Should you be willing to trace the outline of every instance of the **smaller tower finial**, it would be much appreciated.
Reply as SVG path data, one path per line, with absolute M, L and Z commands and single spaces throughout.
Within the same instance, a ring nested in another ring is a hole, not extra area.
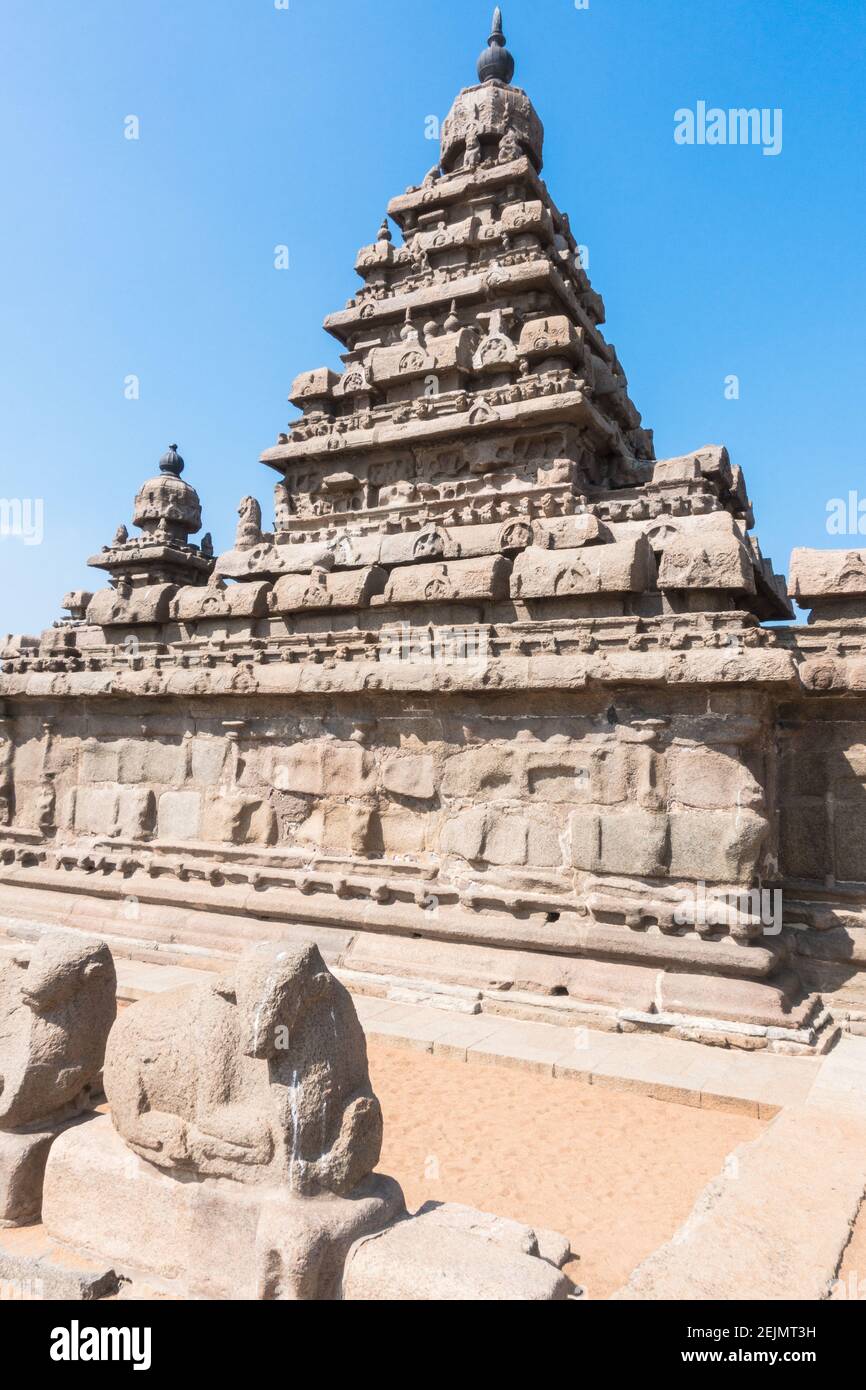
M 496 80 L 510 85 L 515 69 L 514 58 L 505 46 L 506 41 L 503 30 L 502 10 L 497 6 L 494 11 L 491 33 L 488 42 L 488 46 L 481 55 L 478 62 L 478 75 L 481 82 Z
M 178 447 L 176 443 L 173 443 L 159 461 L 159 468 L 162 473 L 178 476 L 181 474 L 184 468 L 184 461 L 178 452 Z

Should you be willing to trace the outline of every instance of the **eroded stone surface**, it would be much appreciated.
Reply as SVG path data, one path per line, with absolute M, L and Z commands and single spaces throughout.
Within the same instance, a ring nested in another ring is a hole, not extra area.
M 376 1236 L 360 1240 L 349 1253 L 343 1278 L 343 1299 L 355 1301 L 563 1301 L 574 1295 L 574 1285 L 555 1265 L 522 1248 L 523 1241 L 507 1228 L 511 1223 L 486 1222 L 482 1213 L 474 1213 L 472 1227 L 424 1216 L 400 1222 Z

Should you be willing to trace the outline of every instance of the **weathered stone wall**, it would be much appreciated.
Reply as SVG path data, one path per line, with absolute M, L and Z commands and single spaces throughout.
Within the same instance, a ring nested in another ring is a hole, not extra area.
M 14 931 L 30 933 L 51 920 L 96 925 L 122 950 L 216 961 L 273 929 L 313 931 L 333 960 L 362 976 L 412 977 L 494 990 L 504 1008 L 523 991 L 562 1016 L 567 1004 L 587 1006 L 589 1021 L 609 1026 L 677 1015 L 671 1026 L 690 1037 L 719 1024 L 782 1046 L 813 1046 L 821 1008 L 841 989 L 842 1013 L 859 1021 L 859 907 L 866 897 L 866 853 L 857 832 L 863 788 L 857 774 L 866 724 L 860 703 L 832 700 L 781 703 L 765 691 L 655 688 L 548 691 L 292 697 L 6 701 L 7 777 L 13 816 L 3 835 L 0 905 Z M 784 923 L 742 909 L 722 923 L 690 908 L 705 893 L 741 894 L 759 888 L 783 890 Z
M 53 828 L 55 846 L 92 836 L 160 843 L 246 844 L 372 856 L 431 856 L 458 875 L 467 865 L 495 876 L 498 869 L 520 869 L 572 883 L 574 875 L 600 873 L 742 882 L 760 872 L 769 834 L 764 743 L 767 714 L 762 697 L 744 693 L 707 699 L 653 693 L 652 698 L 597 692 L 525 697 L 414 697 L 410 704 L 381 695 L 363 700 L 257 700 L 252 715 L 247 701 L 152 704 L 133 702 L 7 705 L 15 827 L 40 830 L 40 794 L 52 785 L 54 814 L 41 828 Z
M 782 807 L 781 863 L 786 878 L 827 888 L 866 884 L 866 700 L 855 698 L 845 702 L 816 700 L 799 706 L 783 706 L 779 713 L 780 798 Z

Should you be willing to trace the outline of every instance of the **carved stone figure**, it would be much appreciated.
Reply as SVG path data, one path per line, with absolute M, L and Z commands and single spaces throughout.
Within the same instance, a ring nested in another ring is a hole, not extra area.
M 37 828 L 45 833 L 54 829 L 55 823 L 56 798 L 53 774 L 48 773 L 36 796 L 35 805 L 35 815 Z
M 284 483 L 279 483 L 275 486 L 274 493 L 275 531 L 280 532 L 289 530 L 292 517 L 292 509 L 290 492 Z
M 473 127 L 467 131 L 463 167 L 468 171 L 475 169 L 481 163 L 482 155 L 482 149 L 478 130 Z
M 255 498 L 249 496 L 242 499 L 238 508 L 239 523 L 237 529 L 235 545 L 237 549 L 246 549 L 262 542 L 262 517 L 261 506 Z
M 28 955 L 18 955 L 0 968 L 0 1079 L 0 1129 L 11 1129 L 76 1113 L 89 1105 L 98 1086 L 106 1041 L 116 1013 L 116 977 L 110 949 L 104 944 L 69 932 L 42 936 Z
M 498 159 L 499 163 L 509 163 L 521 157 L 523 153 L 522 147 L 513 129 L 509 126 L 506 130 L 499 144 Z
M 244 954 L 231 978 L 153 996 L 129 1008 L 121 1017 L 108 1045 L 104 1080 L 115 1126 L 131 1148 L 159 1168 L 232 1178 L 241 1183 L 286 1184 L 296 1194 L 349 1193 L 372 1172 L 379 1157 L 382 1134 L 381 1110 L 370 1087 L 364 1036 L 348 993 L 326 967 L 316 945 L 295 948 L 266 943 Z
M 64 1125 L 94 1104 L 99 1097 L 105 1043 L 116 1014 L 116 975 L 109 947 L 71 932 L 43 935 L 28 954 L 18 953 L 0 968 L 0 1224 L 22 1224 L 37 1217 L 41 1206 L 42 1180 L 49 1147 Z

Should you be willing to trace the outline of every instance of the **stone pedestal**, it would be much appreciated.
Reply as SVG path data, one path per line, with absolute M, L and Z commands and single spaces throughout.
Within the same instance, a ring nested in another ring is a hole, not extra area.
M 63 1135 L 52 1150 L 45 1178 L 43 1218 L 49 1236 L 62 1247 L 109 1262 L 120 1274 L 158 1279 L 179 1296 L 224 1299 L 325 1300 L 339 1298 L 345 1256 L 357 1239 L 381 1230 L 404 1213 L 403 1194 L 394 1180 L 374 1174 L 347 1197 L 298 1198 L 283 1188 L 270 1188 L 215 1178 L 182 1178 L 162 1172 L 129 1151 L 106 1115 Z
M 0 1227 L 14 1227 L 28 1225 L 39 1220 L 41 1210 L 44 1173 L 50 1149 L 57 1137 L 77 1121 L 78 1117 L 35 1130 L 21 1131 L 0 1131 Z

